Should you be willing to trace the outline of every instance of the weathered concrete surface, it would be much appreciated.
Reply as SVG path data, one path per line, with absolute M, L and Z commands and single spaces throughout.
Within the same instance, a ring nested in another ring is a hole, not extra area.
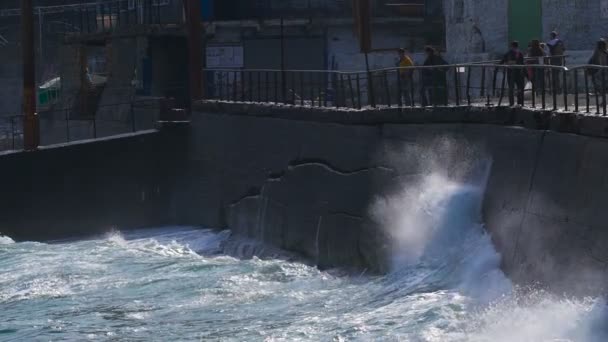
M 114 228 L 121 229 L 154 226 L 170 223 L 170 202 L 173 185 L 173 163 L 180 154 L 174 143 L 180 140 L 170 131 L 151 131 L 91 141 L 85 141 L 42 148 L 34 152 L 10 152 L 0 153 L 0 187 L 2 191 L 0 198 L 0 232 L 18 240 L 45 240 L 106 232 Z M 178 138 L 184 133 L 177 133 Z
M 604 118 L 509 109 L 481 109 L 451 108 L 402 112 L 392 110 L 364 111 L 339 111 L 244 104 L 231 106 L 219 102 L 199 105 L 205 112 L 194 113 L 189 155 L 191 166 L 184 169 L 187 187 L 177 195 L 177 203 L 197 203 L 193 207 L 181 206 L 175 215 L 186 223 L 229 226 L 239 234 L 258 239 L 304 255 L 322 267 L 351 266 L 379 271 L 386 269 L 387 238 L 370 217 L 369 208 L 376 195 L 389 192 L 399 179 L 422 172 L 415 158 L 406 157 L 405 165 L 395 165 L 379 154 L 387 145 L 408 145 L 420 150 L 433 138 L 448 136 L 467 143 L 493 162 L 484 201 L 484 220 L 503 259 L 503 269 L 519 284 L 544 284 L 556 291 L 567 291 L 586 294 L 603 291 L 608 277 L 608 255 L 605 247 L 608 242 L 608 230 L 605 226 L 606 195 L 603 189 L 608 168 L 607 122 Z

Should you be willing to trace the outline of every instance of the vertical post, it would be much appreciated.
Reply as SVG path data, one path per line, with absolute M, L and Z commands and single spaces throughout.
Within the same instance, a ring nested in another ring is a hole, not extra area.
M 284 19 L 281 15 L 280 22 L 280 36 L 281 70 L 281 84 L 282 98 L 282 102 L 286 102 L 286 84 L 285 61 L 285 50 L 284 23 Z
M 546 76 L 546 68 L 542 67 L 544 68 L 539 69 L 542 71 L 541 84 L 542 87 L 541 92 L 542 110 L 546 109 L 546 84 L 545 80 Z
M 351 104 L 352 104 L 351 108 L 353 108 L 357 105 L 356 104 L 355 98 L 351 75 L 350 72 L 347 76 L 348 81 L 349 89 L 351 100 Z
M 249 87 L 248 92 L 249 98 L 249 102 L 253 102 L 253 95 L 254 91 L 253 90 L 254 86 L 253 77 L 253 71 L 249 71 L 248 74 L 248 83 Z
M 357 98 L 357 108 L 360 109 L 361 109 L 362 105 L 361 101 L 361 97 L 360 80 L 360 75 L 358 72 L 356 75 L 356 80 Z
M 579 96 L 578 85 L 578 70 L 576 69 L 574 69 L 574 102 L 575 110 L 573 111 L 578 112 L 579 110 L 579 101 L 578 94 Z
M 552 89 L 553 109 L 555 112 L 557 109 L 557 102 L 558 84 L 559 80 L 557 76 L 558 74 L 555 69 L 551 68 Z
M 384 71 L 383 74 L 384 83 L 386 91 L 386 94 L 387 104 L 389 108 L 391 107 L 391 103 L 390 88 L 387 73 L 387 71 Z
M 241 102 L 245 102 L 245 72 L 247 71 L 242 70 L 240 71 L 241 89 L 241 94 L 240 98 Z
M 471 80 L 471 76 L 473 68 L 471 67 L 467 67 L 466 71 L 467 73 L 467 82 L 466 87 L 467 105 L 470 106 L 471 106 L 471 96 L 470 92 Z
M 116 11 L 117 17 L 116 15 L 117 23 L 117 27 L 121 27 L 121 4 L 120 0 L 116 1 L 116 7 L 117 13 Z
M 403 106 L 403 94 L 401 78 L 401 74 L 402 70 L 401 69 L 397 69 L 396 71 L 397 91 L 397 104 L 399 108 L 402 108 Z
M 279 101 L 278 100 L 278 73 L 275 71 L 273 72 L 274 76 L 274 101 L 276 105 Z
M 233 71 L 233 80 L 232 89 L 233 91 L 232 100 L 236 102 L 237 100 L 238 102 L 237 92 L 238 94 L 237 87 L 237 72 L 235 71 Z
M 376 107 L 375 96 L 374 91 L 374 87 L 373 83 L 372 74 L 370 70 L 368 54 L 369 53 L 365 52 L 365 56 L 366 70 L 367 75 L 368 97 L 368 101 L 370 105 L 374 108 Z
M 265 102 L 270 102 L 270 83 L 269 70 L 265 71 Z
M 29 150 L 35 150 L 39 145 L 40 139 L 38 119 L 36 112 L 36 98 L 35 65 L 34 40 L 34 16 L 32 0 L 21 0 L 22 32 L 22 48 L 23 70 L 23 107 L 24 121 L 23 125 L 24 137 L 24 149 Z
M 188 35 L 189 57 L 189 79 L 190 97 L 192 101 L 195 101 L 204 98 L 203 76 L 204 74 L 202 63 L 202 38 L 201 25 L 202 21 L 201 14 L 201 4 L 200 0 L 185 0 L 187 4 L 186 9 L 186 14 Z
M 480 88 L 480 96 L 482 99 L 485 95 L 486 88 L 485 90 L 486 82 L 486 67 L 484 66 L 481 67 L 482 71 L 481 81 Z
M 605 73 L 606 69 L 602 68 L 601 71 L 602 80 L 601 78 L 602 99 L 602 105 L 601 103 L 602 108 L 602 112 L 603 116 L 606 116 L 607 112 L 606 95 L 606 80 Z
M 296 93 L 295 88 L 296 90 L 296 85 L 295 72 L 292 72 L 291 75 L 291 105 L 295 105 L 296 103 Z
M 500 95 L 499 99 L 498 106 L 501 106 L 502 105 L 502 101 L 504 97 L 505 84 L 507 79 L 507 72 L 506 68 L 503 67 L 503 76 L 501 84 L 501 88 Z
M 589 90 L 588 73 L 588 69 L 585 68 L 583 73 L 585 86 L 586 106 L 586 113 L 590 113 L 590 99 Z
M 532 108 L 536 108 L 536 97 L 537 85 L 538 87 L 536 80 L 538 79 L 537 74 L 538 70 L 537 68 L 533 66 L 532 69 L 532 79 L 531 84 L 532 82 L 532 92 L 531 96 L 532 102 Z
M 563 68 L 562 73 L 562 82 L 563 92 L 564 110 L 567 111 L 568 111 L 569 107 L 568 100 L 567 79 L 567 72 L 566 68 Z
M 301 106 L 304 106 L 305 104 L 305 88 L 304 83 L 305 85 L 304 78 L 304 73 L 302 72 L 299 73 L 300 87 L 300 102 Z
M 409 82 L 410 92 L 410 105 L 411 107 L 415 107 L 415 93 L 414 84 L 415 70 L 417 69 L 412 69 L 412 73 L 411 73 Z
M 460 106 L 460 88 L 459 68 L 457 65 L 455 68 L 455 78 L 454 80 L 455 86 L 456 106 Z M 447 86 L 446 84 L 446 88 L 447 90 Z
M 40 65 L 42 66 L 44 62 L 43 40 L 43 16 L 41 8 L 38 8 L 38 13 L 39 19 L 38 17 L 39 27 L 39 53 Z

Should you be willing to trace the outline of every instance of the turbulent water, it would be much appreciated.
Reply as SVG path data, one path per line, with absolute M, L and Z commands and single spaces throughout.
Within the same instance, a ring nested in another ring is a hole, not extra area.
M 372 213 L 380 219 L 394 239 L 393 272 L 383 277 L 343 275 L 338 272 L 324 272 L 304 264 L 281 260 L 241 259 L 224 255 L 223 245 L 230 233 L 181 227 L 108 234 L 97 239 L 51 243 L 14 243 L 9 237 L 0 237 L 0 341 L 97 340 L 158 341 L 190 340 L 235 341 L 589 341 L 608 341 L 606 303 L 601 299 L 569 299 L 532 291 L 518 292 L 499 269 L 500 259 L 479 221 L 482 187 L 456 183 L 431 175 L 422 182 L 395 197 L 377 201 Z

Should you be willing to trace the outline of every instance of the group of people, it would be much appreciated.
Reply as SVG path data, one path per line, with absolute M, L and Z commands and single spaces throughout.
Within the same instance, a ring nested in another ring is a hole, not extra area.
M 421 106 L 435 105 L 442 104 L 447 101 L 447 90 L 446 86 L 447 80 L 446 70 L 439 68 L 424 68 L 421 72 L 421 78 L 422 86 L 420 89 Z M 412 69 L 400 69 L 400 76 L 402 84 L 401 88 L 402 92 L 401 96 L 405 99 L 405 105 L 410 106 L 414 100 L 411 97 L 410 86 L 412 81 L 413 73 Z M 423 65 L 428 67 L 433 66 L 437 66 L 448 65 L 448 63 L 434 47 L 427 46 L 425 49 L 426 58 Z M 414 62 L 407 54 L 406 49 L 399 49 L 399 61 L 397 67 L 404 68 L 414 66 Z
M 533 40 L 529 43 L 526 55 L 520 50 L 518 41 L 511 42 L 509 51 L 503 57 L 500 64 L 509 65 L 538 65 L 547 64 L 557 66 L 561 66 L 565 65 L 565 53 L 566 49 L 564 43 L 559 37 L 556 31 L 551 32 L 551 39 L 546 43 L 542 43 L 538 40 Z M 543 69 L 530 67 L 528 68 L 511 68 L 507 70 L 508 94 L 509 102 L 512 107 L 515 103 L 515 88 L 517 88 L 517 105 L 523 105 L 524 101 L 524 94 L 526 83 L 526 79 L 530 81 L 533 89 L 540 89 L 546 85 L 545 78 L 549 77 L 554 92 L 561 92 L 561 83 L 559 77 L 559 70 L 555 69 L 547 75 Z
M 519 42 L 515 41 L 511 42 L 509 51 L 502 57 L 501 64 L 508 65 L 534 65 L 547 64 L 559 66 L 565 65 L 565 44 L 559 37 L 557 32 L 551 32 L 550 39 L 547 43 L 542 43 L 538 40 L 531 41 L 525 54 L 520 49 Z M 422 68 L 421 75 L 420 97 L 422 106 L 444 104 L 447 100 L 447 68 Z M 517 87 L 517 103 L 523 106 L 526 79 L 533 83 L 533 87 L 538 89 L 545 84 L 546 73 L 533 67 L 527 68 L 508 68 L 507 73 L 507 78 L 509 93 L 509 102 L 512 107 L 515 103 L 515 90 Z M 408 55 L 406 49 L 398 49 L 399 59 L 397 65 L 400 69 L 400 76 L 402 84 L 402 96 L 405 100 L 405 105 L 410 105 L 413 100 L 408 86 L 412 81 L 413 73 L 411 69 L 403 69 L 414 65 L 414 61 Z M 426 57 L 423 66 L 440 66 L 448 64 L 438 51 L 429 46 L 425 48 Z M 608 65 L 608 44 L 602 40 L 603 48 L 598 44 L 598 49 L 594 55 L 593 59 L 599 62 L 589 64 Z M 561 85 L 559 81 L 559 72 L 556 68 L 549 76 L 555 90 L 559 91 Z

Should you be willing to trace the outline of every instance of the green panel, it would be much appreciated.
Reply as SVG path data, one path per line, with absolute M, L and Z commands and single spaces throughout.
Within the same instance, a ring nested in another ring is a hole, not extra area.
M 530 41 L 534 39 L 545 40 L 545 37 L 542 37 L 542 7 L 541 0 L 509 0 L 509 37 L 510 41 L 515 40 L 519 40 L 521 49 L 525 49 Z

